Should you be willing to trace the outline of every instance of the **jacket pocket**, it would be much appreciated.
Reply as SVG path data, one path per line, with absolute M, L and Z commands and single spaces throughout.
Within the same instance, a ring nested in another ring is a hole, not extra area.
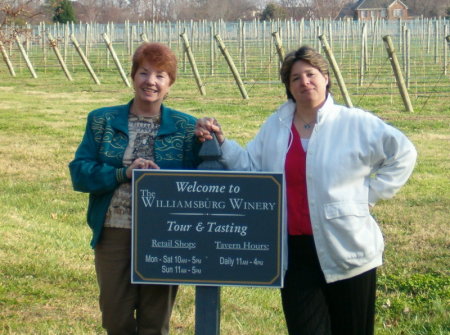
M 326 243 L 326 249 L 329 253 L 328 257 L 332 259 L 336 266 L 345 269 L 349 269 L 361 266 L 371 261 L 383 251 L 383 241 L 380 229 L 375 221 L 370 214 L 368 203 L 344 202 L 329 203 L 324 205 L 324 210 L 325 222 L 323 231 Z
M 370 215 L 369 208 L 367 203 L 342 202 L 335 202 L 329 203 L 324 205 L 325 215 L 326 219 L 329 220 L 348 216 L 361 217 L 365 217 Z

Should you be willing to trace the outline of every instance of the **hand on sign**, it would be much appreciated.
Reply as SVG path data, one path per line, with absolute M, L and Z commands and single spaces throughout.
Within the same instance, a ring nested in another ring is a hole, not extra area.
M 159 169 L 159 167 L 156 163 L 151 160 L 147 160 L 143 158 L 137 158 L 137 159 L 133 161 L 131 165 L 127 168 L 126 172 L 127 178 L 131 178 L 133 169 Z
M 215 134 L 220 145 L 226 140 L 220 125 L 216 119 L 208 117 L 203 117 L 205 118 L 198 119 L 196 125 L 195 133 L 201 143 L 212 139 L 212 132 L 216 133 Z

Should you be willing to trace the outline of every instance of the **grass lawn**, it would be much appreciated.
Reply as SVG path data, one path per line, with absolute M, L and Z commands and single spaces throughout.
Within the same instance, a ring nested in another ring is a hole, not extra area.
M 93 263 L 93 253 L 89 246 L 91 234 L 85 222 L 87 195 L 72 191 L 67 167 L 84 132 L 86 113 L 97 107 L 126 103 L 133 94 L 118 79 L 112 83 L 96 86 L 86 77 L 69 84 L 62 74 L 47 74 L 45 78 L 29 79 L 26 72 L 11 80 L 4 70 L 0 75 L 0 192 L 0 334 L 102 334 L 97 301 L 97 286 Z M 449 210 L 450 204 L 450 98 L 418 96 L 411 99 L 417 110 L 412 114 L 405 113 L 397 92 L 387 95 L 360 96 L 353 100 L 354 104 L 375 113 L 407 134 L 417 147 L 419 154 L 417 166 L 409 182 L 393 200 L 383 201 L 372 210 L 382 229 L 386 240 L 385 264 L 379 269 L 376 334 L 450 334 L 450 257 Z M 216 116 L 220 121 L 227 135 L 246 145 L 270 113 L 285 100 L 283 88 L 278 84 L 252 85 L 249 90 L 250 100 L 243 100 L 235 86 L 227 81 L 208 81 L 207 97 L 200 97 L 193 78 L 181 77 L 175 84 L 166 105 L 199 116 Z M 286 334 L 278 289 L 224 287 L 222 291 L 221 334 L 228 335 Z M 194 334 L 194 287 L 182 285 L 172 318 L 171 334 Z M 336 100 L 341 100 L 336 88 Z

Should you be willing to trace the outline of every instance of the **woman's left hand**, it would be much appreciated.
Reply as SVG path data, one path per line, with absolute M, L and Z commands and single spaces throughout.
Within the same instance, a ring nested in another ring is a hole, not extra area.
M 215 133 L 217 139 L 220 145 L 224 142 L 225 138 L 222 130 L 220 125 L 216 119 L 208 117 L 204 117 L 197 120 L 195 131 L 195 133 L 200 142 L 204 142 L 212 139 L 212 133 Z

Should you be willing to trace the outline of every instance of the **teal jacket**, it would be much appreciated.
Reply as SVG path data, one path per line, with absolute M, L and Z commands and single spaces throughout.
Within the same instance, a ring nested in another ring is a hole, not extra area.
M 107 211 L 115 189 L 122 183 L 131 181 L 126 177 L 126 169 L 123 165 L 123 156 L 128 144 L 128 117 L 132 101 L 127 104 L 97 109 L 88 114 L 86 129 L 82 140 L 69 167 L 74 190 L 89 193 L 89 201 L 87 213 L 87 223 L 93 231 L 91 245 L 94 249 L 101 235 Z M 194 133 L 196 119 L 189 115 L 163 106 L 161 108 L 161 124 L 154 145 L 155 163 L 162 169 L 195 169 L 200 162 L 198 155 L 200 144 L 196 139 Z

